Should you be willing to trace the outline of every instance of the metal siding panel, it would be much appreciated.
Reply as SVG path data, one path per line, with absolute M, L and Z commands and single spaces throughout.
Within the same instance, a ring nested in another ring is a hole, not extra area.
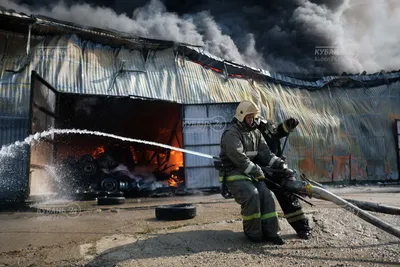
M 209 88 L 212 101 L 213 102 L 233 102 L 237 101 L 237 96 L 235 93 L 236 89 L 235 91 L 234 85 L 230 84 L 230 80 L 225 80 L 225 76 L 221 74 L 209 69 L 204 69 L 204 74 L 203 76 L 208 88 Z
M 185 187 L 189 189 L 204 188 L 217 187 L 221 186 L 220 185 L 218 177 L 218 172 L 215 168 L 211 167 L 209 168 L 195 168 L 191 169 L 191 168 L 186 169 L 186 177 L 190 178 L 185 180 Z
M 185 94 L 181 89 L 179 77 L 177 70 L 177 65 L 176 65 L 174 52 L 172 48 L 159 51 L 154 51 L 149 53 L 146 62 L 146 68 L 149 78 L 150 76 L 149 82 L 150 81 L 148 90 L 152 93 L 150 95 L 156 96 L 160 94 L 161 99 L 179 102 L 184 102 Z
M 331 137 L 332 137 L 332 134 L 330 130 L 329 132 L 329 128 L 323 128 L 318 130 L 320 130 L 320 131 L 317 136 L 322 137 L 326 137 L 324 138 L 313 138 L 312 143 L 313 157 L 320 158 L 332 157 L 332 145 L 333 141 Z
M 65 92 L 80 92 L 82 89 L 82 80 L 83 76 L 82 71 L 82 53 L 83 47 L 81 41 L 76 36 L 72 36 L 68 39 L 63 39 L 61 44 L 63 48 L 59 50 L 59 61 L 54 63 L 58 66 L 53 70 L 56 70 L 58 77 L 52 81 L 47 81 L 59 90 Z
M 194 155 L 185 153 L 185 166 L 190 167 L 198 167 L 209 166 L 213 166 L 213 160 L 212 160 L 208 158 L 201 157 Z M 185 144 L 185 149 L 188 149 L 194 151 L 208 154 L 218 156 L 220 151 L 220 149 L 219 145 L 201 146 L 186 146 Z
M 181 91 L 179 77 L 177 73 L 173 50 L 171 49 L 166 49 L 166 50 L 154 52 L 150 52 L 145 62 L 141 53 L 139 58 L 143 58 L 141 62 L 137 63 L 137 66 L 143 69 L 147 73 L 127 73 L 124 78 L 119 79 L 121 86 L 124 86 L 127 91 L 126 95 L 140 96 L 160 99 L 177 102 L 184 102 L 184 92 Z M 138 61 L 139 52 L 132 53 L 133 60 Z
M 236 103 L 232 104 L 218 104 L 210 105 L 208 108 L 209 117 L 213 118 L 218 117 L 222 117 L 224 122 L 227 123 L 231 122 L 235 114 L 236 108 L 239 103 Z
M 83 52 L 82 72 L 83 78 L 82 91 L 78 92 L 79 93 L 91 94 L 98 95 L 119 95 L 116 89 L 115 83 L 113 86 L 113 79 L 117 73 L 118 69 L 114 61 L 114 56 L 117 50 L 110 47 L 104 46 L 88 41 Z
M 299 134 L 291 134 L 288 139 L 288 145 L 287 143 L 288 148 L 285 148 L 284 154 L 287 154 L 290 158 L 295 157 L 307 157 L 312 158 L 313 154 L 312 144 L 312 140 L 309 138 L 303 138 L 305 137 Z
M 178 71 L 180 78 L 182 89 L 185 91 L 187 100 L 184 102 L 189 103 L 200 103 L 198 102 L 205 103 L 210 102 L 211 98 L 210 91 L 204 78 L 204 71 L 201 65 L 195 63 L 190 61 L 185 61 L 184 65 L 181 65 Z
M 251 82 L 243 79 L 231 79 L 225 80 L 224 76 L 211 70 L 205 70 L 208 74 L 210 78 L 208 81 L 209 82 L 208 86 L 210 89 L 211 95 L 213 95 L 213 101 L 218 102 L 239 102 L 244 99 L 248 99 L 257 102 L 260 98 L 260 93 L 255 86 L 251 85 Z
M 12 144 L 17 141 L 22 141 L 27 137 L 26 134 L 28 130 L 27 128 L 28 120 L 27 118 L 9 117 L 1 117 L 0 115 L 0 145 L 2 146 L 6 146 Z
M 148 84 L 146 78 L 145 80 L 141 79 L 142 76 L 146 76 L 145 72 L 146 70 L 145 65 L 145 61 L 142 53 L 139 51 L 124 49 L 121 48 L 116 58 L 116 62 L 117 66 L 123 66 L 124 71 L 122 75 L 118 76 L 116 80 L 115 85 L 118 89 L 117 91 L 124 95 L 142 95 L 141 90 L 148 88 Z M 142 85 L 141 82 L 146 82 Z
M 26 62 L 26 48 L 27 36 L 17 35 L 10 34 L 12 35 L 7 35 L 6 42 L 6 48 L 4 56 L 2 59 L 3 70 L 17 70 L 24 66 Z M 11 73 L 3 72 L 1 78 L 12 79 L 15 81 L 22 73 L 17 74 L 19 75 L 14 75 Z M 0 35 L 4 36 L 4 33 L 0 32 Z
M 189 146 L 192 145 L 200 145 L 219 144 L 222 132 L 219 128 L 216 132 L 216 130 L 210 127 L 203 126 L 199 126 L 197 127 L 194 126 L 190 127 L 185 127 L 183 131 L 183 137 L 185 141 L 185 145 Z
M 332 180 L 332 175 L 334 166 L 332 160 L 332 158 L 322 157 L 315 157 L 313 160 L 312 177 L 311 179 L 319 178 L 315 180 L 317 180 L 320 182 L 331 182 Z
M 184 105 L 184 110 L 185 118 L 183 119 L 189 119 L 194 118 L 198 119 L 199 118 L 207 118 L 207 105 Z
M 220 139 L 226 124 L 228 117 L 231 121 L 237 104 L 209 104 L 207 105 L 184 105 L 184 113 L 183 132 L 184 148 L 187 149 L 211 155 L 218 156 L 220 152 Z M 212 160 L 189 154 L 184 155 L 185 160 L 186 184 L 188 188 L 203 188 L 219 186 L 218 177 L 218 173 L 214 168 Z M 221 123 L 222 127 L 212 123 Z
M 28 186 L 29 180 L 27 176 L 28 171 L 29 157 L 28 158 L 29 147 L 25 146 L 21 147 L 9 146 L 15 142 L 24 140 L 28 131 L 27 126 L 27 118 L 8 118 L 0 117 L 0 143 L 1 147 L 0 154 L 0 201 L 23 201 L 29 192 Z
M 0 73 L 2 73 L 3 63 L 3 61 L 2 63 L 4 56 L 8 53 L 6 52 L 8 39 L 6 35 L 2 34 L 0 34 Z
M 26 146 L 18 148 L 12 146 L 8 146 L 18 141 L 22 141 L 26 138 L 29 131 L 28 127 L 28 123 L 30 95 L 30 89 L 29 68 L 25 68 L 21 73 L 13 74 L 5 70 L 17 70 L 25 66 L 26 59 L 26 37 L 23 36 L 10 34 L 6 40 L 4 55 L 1 57 L 0 98 L 0 145 L 3 149 L 0 153 L 0 201 L 23 201 L 28 195 L 29 191 L 28 182 L 29 184 L 28 172 L 29 156 L 28 158 L 29 148 Z M 6 148 L 13 153 L 4 153 Z M 34 46 L 36 41 L 33 37 L 32 43 Z M 0 35 L 4 40 L 4 34 Z

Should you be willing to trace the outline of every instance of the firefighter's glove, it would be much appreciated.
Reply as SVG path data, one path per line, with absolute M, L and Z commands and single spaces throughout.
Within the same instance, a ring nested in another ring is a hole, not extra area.
M 286 170 L 285 168 L 283 174 L 286 179 L 289 180 L 296 180 L 296 175 L 295 171 L 294 171 L 291 169 L 287 168 Z
M 219 171 L 223 171 L 225 168 L 224 164 L 220 161 L 216 161 L 212 162 L 214 163 L 215 170 L 216 169 Z
M 265 177 L 264 175 L 261 175 L 255 178 L 257 181 L 262 181 L 266 178 Z
M 266 120 L 261 116 L 257 116 L 259 117 L 256 117 L 254 121 L 255 121 L 255 125 L 256 124 L 258 129 L 263 133 L 267 131 L 268 129 L 267 124 L 267 120 Z
M 296 193 L 301 196 L 304 197 L 308 196 L 311 197 L 308 193 L 306 188 L 307 184 L 307 183 L 303 181 L 299 181 L 293 176 L 282 180 L 281 186 L 286 190 L 290 192 Z
M 287 169 L 287 165 L 286 163 L 283 159 L 279 158 L 275 160 L 271 166 L 272 169 L 284 170 Z
M 294 118 L 290 118 L 286 120 L 285 119 L 284 124 L 285 128 L 289 131 L 293 131 L 297 126 L 299 123 L 300 122 L 296 119 Z

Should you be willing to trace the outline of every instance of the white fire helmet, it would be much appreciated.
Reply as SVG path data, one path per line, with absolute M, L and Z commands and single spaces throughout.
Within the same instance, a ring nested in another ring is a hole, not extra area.
M 247 100 L 244 100 L 240 102 L 236 110 L 235 117 L 238 121 L 243 122 L 244 119 L 246 115 L 253 114 L 259 114 L 259 110 L 257 106 L 251 101 Z

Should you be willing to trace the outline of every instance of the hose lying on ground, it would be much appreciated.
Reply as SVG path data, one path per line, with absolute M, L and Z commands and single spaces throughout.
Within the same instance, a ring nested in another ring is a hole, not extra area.
M 334 203 L 364 220 L 381 229 L 388 233 L 400 238 L 400 231 L 398 228 L 394 227 L 374 216 L 361 209 L 353 204 L 348 202 L 342 198 L 324 189 L 317 186 L 313 186 L 309 183 L 305 188 L 310 197 L 314 197 L 320 199 L 329 201 Z
M 382 213 L 394 215 L 400 215 L 400 208 L 391 206 L 384 205 L 377 203 L 364 201 L 360 201 L 346 198 L 345 200 L 351 203 L 364 210 L 372 211 Z M 308 178 L 307 179 L 303 173 L 300 177 L 305 181 L 321 188 L 323 188 L 323 185 Z
M 361 201 L 352 199 L 347 199 L 347 198 L 343 200 L 345 200 L 351 203 L 364 210 L 365 210 L 382 213 L 396 215 L 400 215 L 400 208 L 391 206 L 384 205 L 377 203 L 365 201 Z

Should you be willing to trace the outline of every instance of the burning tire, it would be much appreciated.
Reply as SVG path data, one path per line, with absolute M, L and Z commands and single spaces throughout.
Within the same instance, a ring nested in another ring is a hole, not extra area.
M 98 198 L 97 199 L 97 204 L 100 205 L 113 205 L 124 204 L 126 199 L 125 198 L 123 192 L 103 192 L 101 193 L 100 193 Z
M 197 212 L 196 207 L 195 205 L 191 204 L 176 204 L 174 205 L 167 205 L 156 207 L 155 212 L 156 218 L 159 220 L 182 220 L 191 219 L 195 217 Z

